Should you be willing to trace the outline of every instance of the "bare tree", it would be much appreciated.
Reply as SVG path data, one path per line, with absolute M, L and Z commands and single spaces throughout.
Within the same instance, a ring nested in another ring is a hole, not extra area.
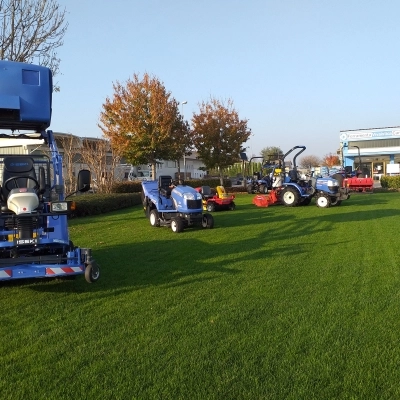
M 74 191 L 76 187 L 75 165 L 81 162 L 80 147 L 81 143 L 79 138 L 71 134 L 64 136 L 57 136 L 57 140 L 61 146 L 59 146 L 63 151 L 63 159 L 64 181 L 65 192 L 70 193 Z
M 84 138 L 82 141 L 81 153 L 83 162 L 87 165 L 96 180 L 97 188 L 100 193 L 110 193 L 116 177 L 116 167 L 120 164 L 121 158 L 113 149 L 110 144 L 109 140 L 104 139 Z
M 61 9 L 59 4 L 54 0 L 0 0 L 0 59 L 6 59 L 12 61 L 35 63 L 45 66 L 51 69 L 54 76 L 59 72 L 59 68 L 60 60 L 55 50 L 63 45 L 63 38 L 69 24 L 65 21 L 66 9 Z M 55 84 L 53 91 L 59 91 L 59 87 Z
M 321 165 L 321 161 L 320 158 L 314 155 L 309 155 L 301 158 L 299 163 L 301 168 L 305 168 L 310 169 L 317 166 Z

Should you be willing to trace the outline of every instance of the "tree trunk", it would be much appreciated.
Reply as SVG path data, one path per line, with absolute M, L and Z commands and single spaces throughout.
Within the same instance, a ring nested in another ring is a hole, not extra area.
M 220 173 L 220 185 L 223 186 L 224 186 L 224 180 L 223 173 Z

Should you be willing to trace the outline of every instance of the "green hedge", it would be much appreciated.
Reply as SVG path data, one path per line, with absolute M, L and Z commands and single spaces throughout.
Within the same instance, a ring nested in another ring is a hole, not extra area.
M 123 182 L 118 182 L 114 183 L 112 189 L 112 193 L 138 193 L 142 191 L 142 187 L 141 182 L 137 181 L 138 182 L 125 181 Z
M 113 194 L 84 194 L 74 197 L 73 200 L 75 201 L 76 207 L 75 211 L 70 216 L 71 218 L 102 214 L 108 212 L 138 205 L 142 203 L 140 193 L 117 193 Z
M 382 188 L 389 189 L 400 189 L 400 176 L 382 176 L 380 181 L 381 185 Z

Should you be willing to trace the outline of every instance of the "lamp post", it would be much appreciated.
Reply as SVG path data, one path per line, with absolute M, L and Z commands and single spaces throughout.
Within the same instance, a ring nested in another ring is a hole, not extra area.
M 186 180 L 186 158 L 185 154 L 186 148 L 184 148 L 183 158 L 184 168 L 184 180 Z M 187 104 L 187 101 L 183 101 L 181 104 L 181 108 L 182 120 L 183 118 L 183 105 Z

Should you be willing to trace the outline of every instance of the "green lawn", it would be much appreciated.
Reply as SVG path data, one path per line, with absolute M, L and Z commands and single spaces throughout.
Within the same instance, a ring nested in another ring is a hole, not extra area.
M 215 228 L 211 230 L 189 229 L 175 235 L 169 228 L 151 228 L 141 208 L 137 207 L 95 217 L 72 220 L 70 229 L 74 242 L 81 247 L 92 247 L 95 259 L 100 264 L 102 276 L 96 284 L 88 284 L 81 275 L 74 281 L 53 280 L 3 283 L 0 288 L 1 320 L 0 399 L 225 399 L 400 399 L 400 193 L 354 194 L 339 207 L 320 209 L 314 205 L 292 208 L 277 206 L 258 208 L 251 204 L 252 195 L 237 195 L 237 210 L 214 213 Z

